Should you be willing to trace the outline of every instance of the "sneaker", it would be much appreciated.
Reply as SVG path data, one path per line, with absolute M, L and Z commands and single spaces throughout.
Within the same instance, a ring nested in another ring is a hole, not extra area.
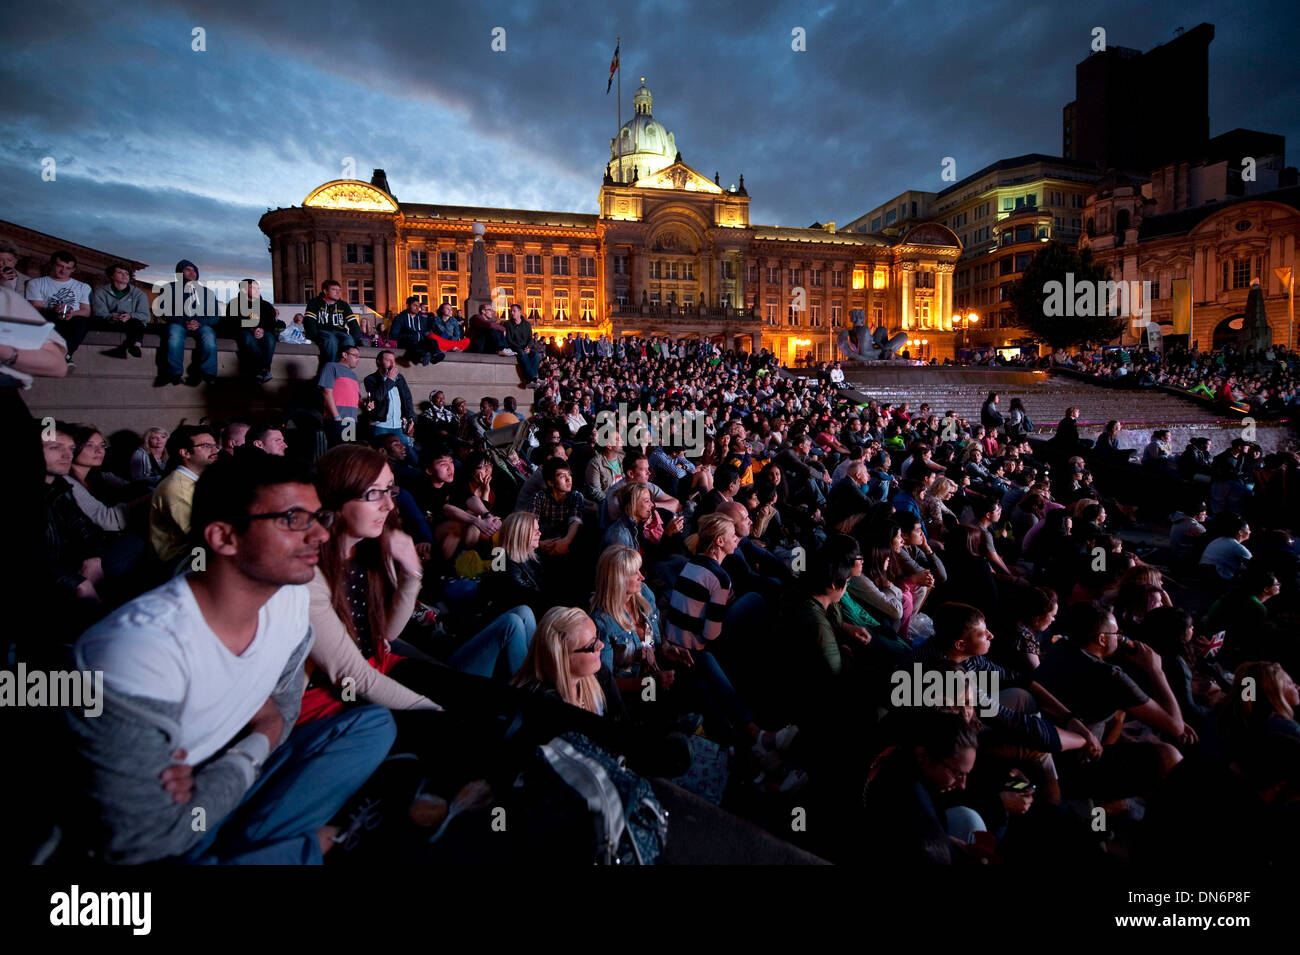
M 440 351 L 428 355 L 429 363 L 434 364 L 439 363 L 446 359 L 446 354 Z
M 269 370 L 266 370 L 257 375 L 257 381 L 260 383 L 264 383 L 271 380 L 273 376 Z
M 153 387 L 165 387 L 171 385 L 178 385 L 182 383 L 182 377 L 179 375 L 173 375 L 165 373 L 158 374 L 153 383 Z
M 415 623 L 422 626 L 432 626 L 436 624 L 437 618 L 436 612 L 431 608 L 421 602 L 417 601 L 411 616 L 411 622 Z
M 498 352 L 498 356 L 509 357 L 514 357 L 515 353 L 512 349 L 506 348 Z
M 127 350 L 131 357 L 138 358 L 142 357 L 142 351 L 140 345 L 137 343 L 132 343 L 127 346 Z
M 430 366 L 432 358 L 430 353 L 425 352 L 421 355 L 420 362 L 421 366 Z
M 125 345 L 121 345 L 108 350 L 104 353 L 106 356 L 116 358 L 123 359 L 127 358 L 127 349 Z

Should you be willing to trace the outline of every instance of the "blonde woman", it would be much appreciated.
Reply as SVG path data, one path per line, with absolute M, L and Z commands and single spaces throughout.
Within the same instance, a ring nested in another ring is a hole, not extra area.
M 590 616 L 579 608 L 555 607 L 548 611 L 540 621 L 524 662 L 512 680 L 512 684 L 551 696 L 599 716 L 605 716 L 613 700 L 618 699 L 618 693 L 607 693 L 601 679 L 601 651 L 604 645 Z
M 602 653 L 604 666 L 612 673 L 620 692 L 639 693 L 645 676 L 651 676 L 659 687 L 666 689 L 672 687 L 674 672 L 660 668 L 658 657 L 685 664 L 687 657 L 679 647 L 662 643 L 659 614 L 653 593 L 645 582 L 641 555 L 631 547 L 616 545 L 606 548 L 597 562 L 595 592 L 592 604 L 592 616 L 605 647 Z
M 931 540 L 937 539 L 942 540 L 946 527 L 960 523 L 955 515 L 945 504 L 956 492 L 957 486 L 954 481 L 946 477 L 939 477 L 932 484 L 929 490 L 924 494 L 920 503 L 921 512 L 927 534 Z
M 665 642 L 673 645 L 689 682 L 701 692 L 704 713 L 729 725 L 731 733 L 742 743 L 755 746 L 763 755 L 787 751 L 798 731 L 791 725 L 776 732 L 763 730 L 755 722 L 708 646 L 720 637 L 751 634 L 762 624 L 766 604 L 757 593 L 746 594 L 732 604 L 733 590 L 730 577 L 720 564 L 740 543 L 733 520 L 720 514 L 709 514 L 699 520 L 698 533 L 692 536 L 687 546 L 695 555 L 679 574 L 669 600 L 664 631 Z
M 1265 763 L 1289 775 L 1296 767 L 1295 747 L 1300 743 L 1300 727 L 1295 718 L 1295 710 L 1300 707 L 1300 691 L 1290 676 L 1279 663 L 1255 661 L 1241 664 L 1236 670 L 1233 680 L 1234 690 L 1228 693 L 1228 700 L 1221 714 L 1223 734 L 1233 757 L 1252 768 L 1262 769 Z M 1288 765 L 1279 766 L 1284 759 Z
M 165 474 L 168 456 L 165 447 L 170 434 L 163 428 L 153 427 L 144 432 L 142 446 L 133 453 L 130 462 L 131 476 L 133 480 L 147 483 L 151 487 L 157 484 Z
M 538 617 L 555 605 L 554 599 L 548 595 L 545 566 L 539 558 L 537 549 L 541 538 L 540 525 L 536 514 L 530 511 L 514 511 L 504 519 L 498 539 L 505 552 L 505 568 L 485 576 L 482 586 L 491 606 L 495 608 L 508 608 L 523 604 L 530 607 Z

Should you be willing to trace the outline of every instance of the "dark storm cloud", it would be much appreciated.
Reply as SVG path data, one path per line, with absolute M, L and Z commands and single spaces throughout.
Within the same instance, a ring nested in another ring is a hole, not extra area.
M 0 180 L 10 197 L 8 217 L 32 227 L 166 266 L 182 253 L 230 275 L 265 275 L 270 263 L 255 222 L 265 208 L 297 204 L 313 186 L 338 176 L 350 156 L 361 179 L 382 166 L 401 200 L 592 211 L 616 125 L 616 98 L 603 90 L 615 36 L 623 36 L 623 119 L 642 73 L 654 96 L 654 114 L 674 135 L 687 163 L 729 185 L 745 174 L 753 221 L 803 226 L 815 220 L 845 222 L 906 189 L 942 189 L 941 161 L 952 155 L 960 178 L 1002 157 L 1061 149 L 1061 108 L 1073 97 L 1074 65 L 1088 54 L 1092 28 L 1103 26 L 1109 43 L 1146 50 L 1205 20 L 1217 26 L 1210 54 L 1212 135 L 1240 126 L 1283 133 L 1296 145 L 1297 26 L 1287 3 L 1135 5 L 1115 0 L 1095 4 L 762 2 L 598 4 L 428 4 L 271 1 L 216 10 L 201 0 L 120 7 L 75 2 L 10 20 L 13 52 L 0 67 L 7 103 L 0 122 Z M 40 160 L 50 155 L 60 163 L 57 185 L 39 182 Z M 506 28 L 506 53 L 490 51 L 494 27 Z M 191 51 L 193 28 L 206 30 L 206 52 Z M 806 53 L 790 49 L 795 27 L 806 31 Z M 79 37 L 75 55 L 67 55 L 69 30 Z

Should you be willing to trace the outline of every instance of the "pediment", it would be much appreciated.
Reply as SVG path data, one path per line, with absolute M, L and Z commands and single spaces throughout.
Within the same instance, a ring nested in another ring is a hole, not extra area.
M 302 204 L 306 207 L 340 210 L 395 213 L 399 210 L 397 204 L 391 195 L 372 185 L 358 180 L 336 180 L 316 188 L 304 200 Z
M 633 185 L 638 188 L 651 188 L 717 194 L 721 194 L 725 191 L 718 185 L 682 162 L 676 162 L 658 172 L 638 179 Z

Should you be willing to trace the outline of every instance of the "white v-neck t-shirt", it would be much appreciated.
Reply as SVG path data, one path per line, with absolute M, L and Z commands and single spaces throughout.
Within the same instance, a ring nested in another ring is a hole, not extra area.
M 268 699 L 293 652 L 310 630 L 308 588 L 304 585 L 283 585 L 259 611 L 256 636 L 241 656 L 232 655 L 205 621 L 186 577 L 182 575 L 132 601 L 87 631 L 78 642 L 85 662 L 93 670 L 103 670 L 105 685 L 112 691 L 181 705 L 179 747 L 187 750 L 187 764 L 196 765 L 222 750 L 238 735 Z

